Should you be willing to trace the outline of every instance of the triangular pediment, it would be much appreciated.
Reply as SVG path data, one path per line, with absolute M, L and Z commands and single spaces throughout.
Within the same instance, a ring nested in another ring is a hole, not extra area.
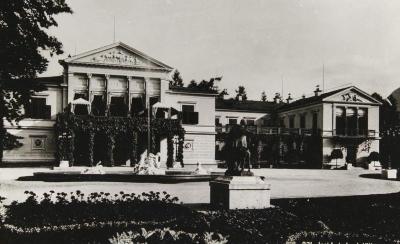
M 70 57 L 64 60 L 65 63 L 86 64 L 109 66 L 118 66 L 133 67 L 153 69 L 159 69 L 172 70 L 172 67 L 169 66 L 129 46 L 123 43 L 119 42 L 101 48 Z
M 341 90 L 323 99 L 323 101 L 335 102 L 348 103 L 364 103 L 380 105 L 381 103 L 367 93 L 353 86 L 343 90 Z

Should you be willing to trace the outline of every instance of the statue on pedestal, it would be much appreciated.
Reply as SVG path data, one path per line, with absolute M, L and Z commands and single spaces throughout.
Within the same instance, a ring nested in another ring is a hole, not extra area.
M 225 158 L 227 166 L 227 170 L 224 175 L 231 176 L 253 176 L 254 174 L 250 171 L 251 165 L 250 159 L 251 157 L 249 148 L 248 137 L 247 132 L 244 125 L 233 125 L 230 130 L 225 140 Z M 248 171 L 245 171 L 246 162 L 248 162 Z

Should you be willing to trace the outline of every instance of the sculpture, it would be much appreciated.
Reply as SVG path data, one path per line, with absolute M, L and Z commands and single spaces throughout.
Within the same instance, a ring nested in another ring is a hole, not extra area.
M 146 154 L 142 154 L 141 158 L 138 164 L 133 168 L 133 172 L 136 174 L 141 175 L 147 175 L 164 174 L 164 170 L 161 169 L 160 157 L 159 153 L 156 155 L 150 153 L 148 157 L 147 158 Z
M 251 166 L 250 157 L 251 155 L 248 146 L 248 138 L 247 133 L 243 125 L 241 126 L 237 125 L 233 125 L 230 130 L 225 140 L 225 158 L 227 166 L 227 170 L 224 175 L 231 176 L 251 176 L 254 174 L 250 170 Z M 248 171 L 245 171 L 246 161 L 248 162 Z

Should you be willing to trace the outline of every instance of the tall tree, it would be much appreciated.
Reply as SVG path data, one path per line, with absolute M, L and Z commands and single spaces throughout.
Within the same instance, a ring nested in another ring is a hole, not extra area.
M 371 96 L 375 98 L 377 100 L 383 104 L 380 108 L 380 117 L 379 119 L 381 130 L 387 129 L 394 126 L 398 126 L 400 121 L 399 120 L 398 111 L 397 113 L 396 107 L 396 103 L 395 99 L 385 99 L 379 94 L 375 92 Z
M 217 99 L 224 99 L 225 94 L 226 95 L 229 95 L 229 92 L 228 94 L 227 89 L 223 89 L 217 96 Z
M 180 73 L 176 68 L 172 76 L 172 80 L 170 81 L 170 85 L 174 87 L 183 87 L 184 85 L 183 80 Z
M 245 87 L 243 86 L 239 86 L 238 89 L 239 90 L 235 90 L 236 94 L 236 95 L 235 99 L 238 100 L 241 98 L 242 101 L 246 101 L 247 99 L 247 95 L 245 89 Z
M 265 92 L 264 90 L 261 94 L 261 101 L 265 101 L 263 102 L 267 101 L 267 97 Z
M 73 12 L 64 0 L 1 0 L 0 2 L 0 115 L 0 142 L 4 142 L 6 133 L 4 126 L 4 118 L 10 122 L 17 122 L 23 118 L 23 114 L 20 109 L 28 103 L 31 95 L 36 91 L 44 89 L 41 85 L 32 80 L 35 77 L 46 70 L 49 61 L 43 56 L 43 51 L 47 51 L 52 55 L 57 55 L 62 53 L 62 44 L 53 36 L 48 35 L 46 32 L 47 28 L 59 26 L 54 18 L 56 14 Z M 0 162 L 2 161 L 3 153 L 3 143 L 0 143 Z

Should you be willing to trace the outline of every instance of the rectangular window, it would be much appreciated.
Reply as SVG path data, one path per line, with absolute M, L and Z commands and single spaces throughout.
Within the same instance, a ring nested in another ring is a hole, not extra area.
M 359 134 L 362 135 L 367 135 L 368 133 L 368 110 L 366 109 L 358 109 L 358 124 Z
M 335 112 L 336 128 L 336 134 L 339 135 L 345 135 L 346 129 L 346 115 L 345 108 L 343 107 L 337 107 Z
M 290 116 L 289 119 L 289 128 L 294 128 L 294 126 L 295 116 Z
M 318 128 L 318 113 L 314 112 L 313 114 L 312 121 L 312 129 L 315 130 Z
M 91 111 L 94 116 L 104 116 L 105 114 L 106 106 L 106 102 L 103 95 L 94 95 L 93 98 L 91 105 Z
M 228 124 L 231 125 L 236 125 L 237 123 L 237 119 L 233 118 L 229 118 L 231 119 L 228 119 Z
M 300 128 L 304 129 L 306 127 L 305 122 L 306 124 L 306 115 L 305 114 L 301 114 L 300 117 Z
M 127 114 L 128 108 L 126 104 L 125 103 L 125 98 L 121 96 L 113 96 L 115 97 L 111 97 L 110 104 L 110 108 L 109 113 L 110 111 L 110 116 L 112 116 L 125 117 Z
M 26 108 L 25 115 L 26 113 L 26 117 L 34 119 L 50 119 L 51 117 L 51 107 L 50 105 L 46 105 L 46 98 L 32 97 L 30 103 Z
M 194 112 L 194 105 L 182 105 L 182 111 L 185 112 Z
M 350 107 L 346 109 L 346 135 L 353 136 L 358 134 L 357 128 L 358 126 L 357 109 L 353 107 Z
M 247 119 L 246 121 L 246 125 L 253 126 L 255 125 L 255 121 L 252 119 Z
M 198 124 L 198 116 L 199 118 L 198 112 L 193 111 L 195 110 L 194 105 L 182 105 L 182 123 L 185 124 Z
M 131 103 L 131 115 L 133 116 L 137 116 L 143 114 L 145 109 L 145 103 L 143 97 L 133 97 Z

